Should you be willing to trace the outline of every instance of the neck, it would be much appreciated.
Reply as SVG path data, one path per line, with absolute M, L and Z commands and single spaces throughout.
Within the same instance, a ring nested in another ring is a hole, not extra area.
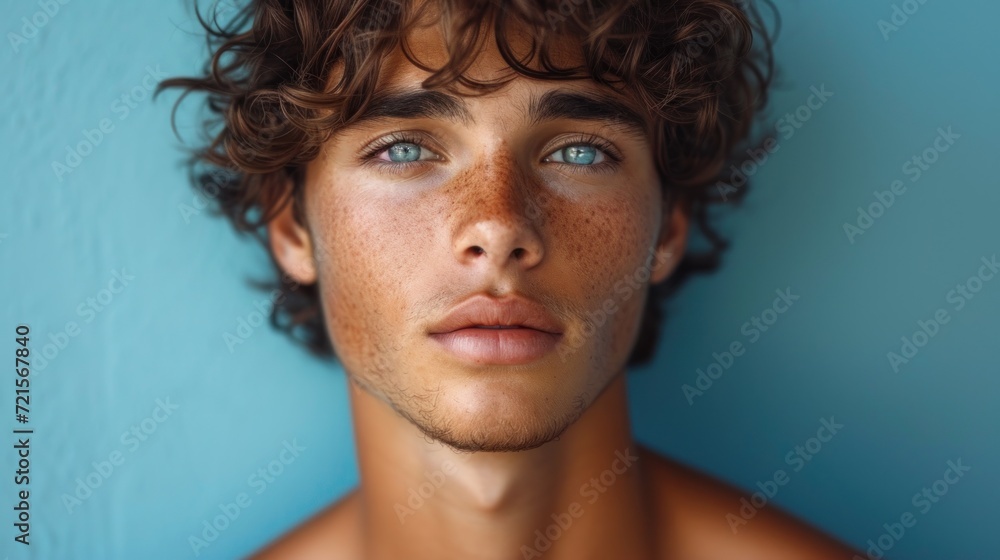
M 527 451 L 504 453 L 463 453 L 431 440 L 380 400 L 350 382 L 351 401 L 361 482 L 358 494 L 364 557 L 374 560 L 404 558 L 416 560 L 450 558 L 502 559 L 543 557 L 547 560 L 595 558 L 628 558 L 643 560 L 652 557 L 654 522 L 643 471 L 629 427 L 625 375 L 623 370 L 575 423 L 556 440 Z

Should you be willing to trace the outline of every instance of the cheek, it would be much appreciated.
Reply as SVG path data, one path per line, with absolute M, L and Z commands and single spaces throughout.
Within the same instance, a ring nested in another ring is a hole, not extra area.
M 641 223 L 632 209 L 611 205 L 602 205 L 589 208 L 582 212 L 565 218 L 566 223 L 560 226 L 569 257 L 578 272 L 587 272 L 586 276 L 580 276 L 590 282 L 589 293 L 598 293 L 603 284 L 605 288 L 610 277 L 615 276 L 635 260 L 635 255 L 643 246 L 645 237 Z
M 600 308 L 608 297 L 615 299 L 614 286 L 618 281 L 641 270 L 655 238 L 657 224 L 648 211 L 652 201 L 632 199 L 605 202 L 565 212 L 553 220 L 575 279 L 589 299 L 590 309 Z
M 595 357 L 605 364 L 616 357 L 624 357 L 638 332 L 645 302 L 645 284 L 649 279 L 649 268 L 646 264 L 657 233 L 658 222 L 650 210 L 657 201 L 652 198 L 619 200 L 570 209 L 551 219 L 567 261 L 567 273 L 563 286 L 565 295 L 572 293 L 580 306 L 577 310 L 585 330 L 578 339 L 580 343 L 593 342 L 593 348 L 610 354 Z
M 319 264 L 319 282 L 323 309 L 333 345 L 338 355 L 346 362 L 355 360 L 359 364 L 371 364 L 374 356 L 384 357 L 398 326 L 406 321 L 406 297 L 411 284 L 408 280 L 408 271 L 416 270 L 422 249 L 419 244 L 431 238 L 426 222 L 405 219 L 404 209 L 396 208 L 385 202 L 333 193 L 331 188 L 328 193 L 316 198 L 311 223 Z

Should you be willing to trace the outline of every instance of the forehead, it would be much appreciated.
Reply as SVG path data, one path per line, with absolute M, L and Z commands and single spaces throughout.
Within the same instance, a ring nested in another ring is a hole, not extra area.
M 646 136 L 650 120 L 646 112 L 627 95 L 587 78 L 570 80 L 551 80 L 530 78 L 514 71 L 503 58 L 497 47 L 492 23 L 483 22 L 483 34 L 470 64 L 462 73 L 466 78 L 483 82 L 511 80 L 499 90 L 480 96 L 455 95 L 442 88 L 425 89 L 420 84 L 432 74 L 432 70 L 448 65 L 450 57 L 441 26 L 441 19 L 433 15 L 425 18 L 405 38 L 408 51 L 424 69 L 410 61 L 398 45 L 381 63 L 377 92 L 368 109 L 358 116 L 354 124 L 376 119 L 411 118 L 431 118 L 444 119 L 470 126 L 475 125 L 484 108 L 495 113 L 519 113 L 526 116 L 530 124 L 563 118 L 594 121 L 617 127 L 637 136 Z M 546 45 L 546 52 L 555 66 L 561 68 L 580 68 L 585 63 L 579 39 L 564 35 Z M 530 31 L 522 27 L 510 26 L 505 37 L 515 55 L 527 55 L 531 45 Z M 530 66 L 538 67 L 535 60 Z
M 447 64 L 451 56 L 443 33 L 445 25 L 450 25 L 437 10 L 437 3 L 427 2 L 418 22 L 411 28 L 404 39 L 411 54 L 424 65 L 431 68 L 438 68 Z M 493 21 L 479 21 L 479 44 L 468 47 L 477 53 L 465 75 L 476 80 L 490 80 L 509 75 L 512 71 L 497 48 Z M 584 61 L 579 40 L 567 35 L 561 35 L 548 41 L 545 46 L 546 53 L 557 66 L 565 67 L 581 65 Z M 425 77 L 430 73 L 417 68 L 408 60 L 400 48 L 396 48 L 383 63 L 386 77 Z M 532 39 L 532 30 L 525 25 L 512 24 L 509 19 L 503 36 L 515 54 L 523 56 L 529 52 Z

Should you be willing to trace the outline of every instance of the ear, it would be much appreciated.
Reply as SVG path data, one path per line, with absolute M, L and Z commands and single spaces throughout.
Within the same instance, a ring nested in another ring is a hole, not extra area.
M 317 276 L 316 267 L 313 256 L 313 246 L 310 234 L 307 228 L 296 219 L 293 207 L 294 201 L 289 199 L 282 209 L 267 225 L 270 248 L 275 259 L 283 271 L 300 284 L 307 285 L 315 282 Z
M 657 245 L 650 277 L 651 284 L 657 284 L 667 279 L 680 262 L 684 254 L 689 227 L 689 217 L 686 209 L 679 201 L 675 201 L 670 204 L 670 210 L 665 213 Z

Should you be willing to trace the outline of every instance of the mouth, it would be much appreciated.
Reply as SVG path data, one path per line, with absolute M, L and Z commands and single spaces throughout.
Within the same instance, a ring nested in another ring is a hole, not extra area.
M 500 300 L 483 295 L 476 295 L 461 303 L 440 321 L 429 329 L 428 335 L 446 351 L 464 361 L 476 364 L 516 365 L 529 363 L 540 359 L 552 351 L 561 339 L 563 329 L 561 323 L 543 306 L 523 297 L 514 295 Z
M 485 326 L 481 325 L 461 328 L 445 333 L 430 334 L 431 338 L 452 355 L 465 361 L 480 365 L 523 365 L 541 359 L 555 348 L 562 336 L 522 326 Z

